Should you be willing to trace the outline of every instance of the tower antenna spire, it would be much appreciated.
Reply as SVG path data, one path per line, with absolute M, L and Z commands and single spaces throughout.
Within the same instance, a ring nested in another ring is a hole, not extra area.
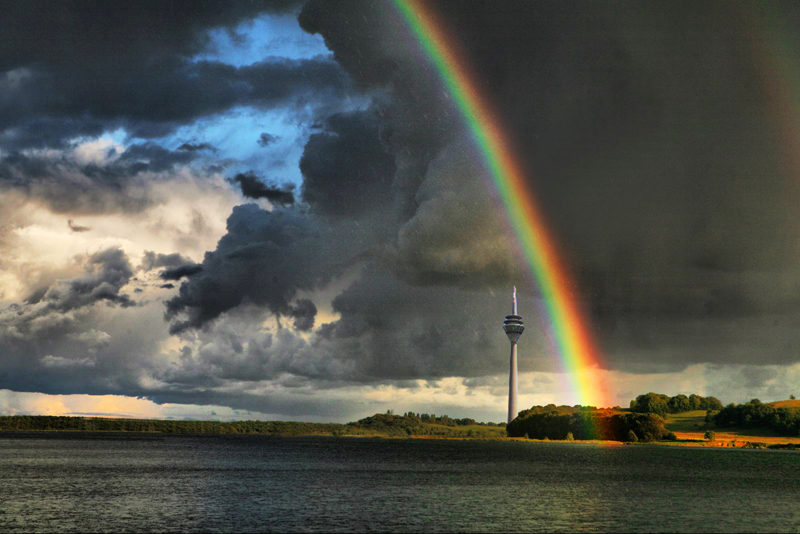
M 516 292 L 516 288 L 514 285 L 513 290 L 513 297 L 512 314 L 515 315 L 517 314 L 517 305 Z

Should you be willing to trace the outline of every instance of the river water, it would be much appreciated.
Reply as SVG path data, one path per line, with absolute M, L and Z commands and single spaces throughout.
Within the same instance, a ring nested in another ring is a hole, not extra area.
M 205 436 L 199 437 L 128 435 L 16 435 L 0 434 L 0 532 L 255 531 L 368 531 L 491 532 L 525 531 L 712 532 L 800 532 L 800 456 L 798 452 L 646 446 L 610 446 L 558 443 L 335 438 L 281 438 L 258 436 Z

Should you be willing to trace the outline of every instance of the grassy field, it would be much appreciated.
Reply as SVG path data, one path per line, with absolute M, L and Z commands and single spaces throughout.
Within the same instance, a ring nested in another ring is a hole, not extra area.
M 777 444 L 782 443 L 800 444 L 800 437 L 792 437 L 782 436 L 768 429 L 752 428 L 739 428 L 731 427 L 719 428 L 712 423 L 705 422 L 706 411 L 693 411 L 676 414 L 667 414 L 665 428 L 675 433 L 679 440 L 705 441 L 704 435 L 707 430 L 713 430 L 716 434 L 716 446 L 731 446 L 742 447 L 746 442 L 757 443 Z M 782 403 L 795 403 L 799 401 L 782 401 L 778 403 L 771 403 L 777 406 L 787 406 Z
M 768 403 L 776 408 L 785 407 L 789 407 L 800 408 L 800 400 L 789 400 L 779 401 Z

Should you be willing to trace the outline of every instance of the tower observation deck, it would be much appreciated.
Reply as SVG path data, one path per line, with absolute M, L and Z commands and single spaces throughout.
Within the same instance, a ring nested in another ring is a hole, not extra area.
M 513 293 L 512 310 L 512 314 L 506 316 L 503 324 L 503 328 L 511 344 L 509 387 L 508 423 L 512 422 L 518 414 L 517 405 L 518 377 L 517 354 L 517 342 L 524 330 L 522 319 L 517 313 L 516 287 L 514 287 Z

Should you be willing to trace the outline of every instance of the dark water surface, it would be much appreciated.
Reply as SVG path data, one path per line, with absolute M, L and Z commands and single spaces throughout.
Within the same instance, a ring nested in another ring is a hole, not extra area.
M 641 446 L 606 447 L 586 444 L 333 438 L 279 438 L 255 436 L 146 438 L 132 435 L 85 439 L 78 436 L 18 437 L 0 435 L 0 531 L 477 531 L 494 532 L 517 531 L 800 531 L 800 452 Z

